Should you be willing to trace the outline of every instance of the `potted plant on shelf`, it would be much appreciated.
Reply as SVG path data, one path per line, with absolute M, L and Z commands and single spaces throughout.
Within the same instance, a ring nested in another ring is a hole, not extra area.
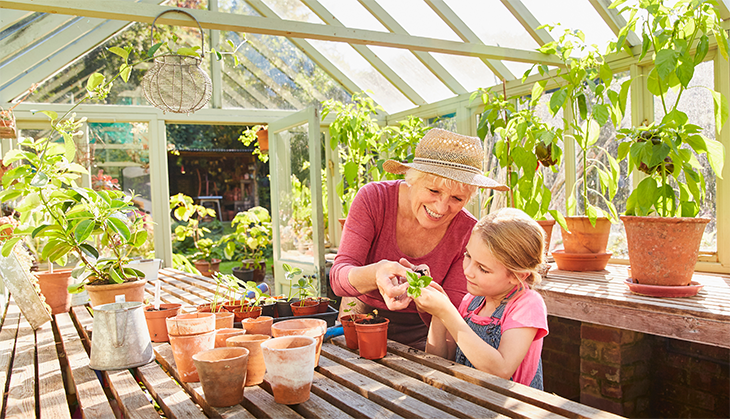
M 195 203 L 192 198 L 181 193 L 170 196 L 170 209 L 175 219 L 186 224 L 181 224 L 175 227 L 175 238 L 179 241 L 184 241 L 187 237 L 192 238 L 196 252 L 192 255 L 195 266 L 198 271 L 205 276 L 211 277 L 213 273 L 218 271 L 218 267 L 220 263 L 221 252 L 212 240 L 208 239 L 204 239 L 204 235 L 211 232 L 208 228 L 200 226 L 200 221 L 207 217 L 215 218 L 216 214 L 214 210 Z
M 483 141 L 488 134 L 499 136 L 491 152 L 497 158 L 499 166 L 506 170 L 506 182 L 510 189 L 506 197 L 508 206 L 523 210 L 540 224 L 546 232 L 547 253 L 552 230 L 556 220 L 563 229 L 567 229 L 564 217 L 559 211 L 548 209 L 552 198 L 552 192 L 545 184 L 544 174 L 540 166 L 549 167 L 553 172 L 557 172 L 562 159 L 562 150 L 558 144 L 563 134 L 561 129 L 552 127 L 542 121 L 534 112 L 544 91 L 544 83 L 534 83 L 531 98 L 520 106 L 516 106 L 519 98 L 505 99 L 503 95 L 480 89 L 472 95 L 472 100 L 481 93 L 484 110 L 480 116 L 478 135 Z M 549 213 L 553 219 L 546 218 Z
M 231 226 L 236 228 L 234 232 L 221 237 L 220 244 L 224 246 L 224 256 L 228 259 L 241 257 L 241 267 L 233 267 L 233 274 L 237 276 L 237 272 L 245 270 L 253 270 L 253 282 L 262 283 L 265 279 L 267 254 L 272 244 L 272 236 L 271 217 L 267 209 L 263 207 L 257 206 L 237 214 L 231 222 Z M 244 283 L 251 279 L 243 280 Z
M 659 97 L 664 115 L 661 121 L 620 131 L 622 142 L 619 147 L 619 158 L 628 160 L 629 172 L 640 171 L 644 177 L 628 198 L 626 215 L 621 217 L 625 227 L 633 280 L 643 285 L 690 286 L 704 229 L 710 218 L 697 218 L 706 192 L 705 178 L 698 157 L 706 153 L 711 169 L 718 176 L 722 173 L 725 151 L 724 146 L 718 141 L 703 135 L 701 127 L 690 122 L 686 113 L 679 109 L 680 100 L 688 89 L 696 67 L 705 59 L 709 49 L 710 37 L 714 38 L 722 58 L 727 60 L 729 44 L 715 2 L 703 1 L 687 3 L 680 2 L 670 8 L 654 0 L 625 7 L 633 16 L 622 30 L 621 35 L 641 25 L 644 34 L 641 58 L 652 49 L 654 67 L 647 77 L 647 88 L 652 95 Z M 720 131 L 728 115 L 727 99 L 720 93 L 710 89 L 713 98 L 716 133 Z M 612 6 L 618 8 L 624 1 L 617 1 Z M 670 89 L 676 90 L 676 98 L 669 94 Z M 617 48 L 624 46 L 619 41 Z
M 556 81 L 561 87 L 552 94 L 549 104 L 550 113 L 554 116 L 566 105 L 570 111 L 564 113 L 564 134 L 573 138 L 579 149 L 578 160 L 582 168 L 580 177 L 569 194 L 566 190 L 567 228 L 563 230 L 564 251 L 556 251 L 552 253 L 560 269 L 581 270 L 603 270 L 611 256 L 606 250 L 611 224 L 618 222 L 617 210 L 611 201 L 617 192 L 620 170 L 617 160 L 605 149 L 598 144 L 601 127 L 610 122 L 617 126 L 624 116 L 630 80 L 623 83 L 618 91 L 612 89 L 614 74 L 596 45 L 585 45 L 583 32 L 566 30 L 557 41 L 547 43 L 539 48 L 540 52 L 557 55 L 566 67 L 557 69 Z M 548 74 L 548 65 L 538 64 L 540 74 Z M 583 216 L 574 216 L 578 205 L 582 211 Z M 553 25 L 544 25 L 540 28 L 554 29 Z M 576 199 L 576 188 L 578 188 L 580 203 Z M 537 84 L 543 89 L 546 85 L 544 81 Z M 601 202 L 604 208 L 598 207 Z
M 203 276 L 212 277 L 214 273 L 219 272 L 219 267 L 222 255 L 222 251 L 213 240 L 206 238 L 198 240 L 196 244 L 197 250 L 193 255 L 194 264 Z

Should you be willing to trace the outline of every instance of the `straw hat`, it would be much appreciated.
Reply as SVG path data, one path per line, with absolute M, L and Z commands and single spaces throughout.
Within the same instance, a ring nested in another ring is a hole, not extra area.
M 410 168 L 482 188 L 489 188 L 505 192 L 509 188 L 483 175 L 482 164 L 484 152 L 481 141 L 476 137 L 465 136 L 437 128 L 433 128 L 427 132 L 418 144 L 415 151 L 415 157 L 412 163 L 402 163 L 392 160 L 388 160 L 382 165 L 385 171 L 396 174 L 403 174 Z

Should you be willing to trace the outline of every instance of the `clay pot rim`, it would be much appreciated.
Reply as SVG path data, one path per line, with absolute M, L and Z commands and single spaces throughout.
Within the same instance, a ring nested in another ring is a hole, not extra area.
M 160 305 L 160 310 L 154 310 L 154 304 L 150 304 L 145 306 L 144 308 L 145 312 L 151 311 L 153 312 L 174 310 L 182 307 L 182 304 L 174 303 L 163 303 L 161 304 Z
M 272 336 L 260 334 L 250 334 L 246 333 L 241 335 L 233 336 L 226 340 L 227 344 L 229 340 L 234 341 L 250 342 L 265 341 L 272 339 Z
M 305 347 L 317 345 L 317 339 L 309 336 L 303 335 L 288 335 L 286 336 L 274 337 L 265 341 L 261 343 L 262 348 L 274 351 L 291 351 L 300 349 Z M 292 341 L 303 340 L 301 339 L 307 340 L 308 343 L 303 345 L 291 347 L 283 348 L 273 348 L 269 346 L 272 345 L 284 344 L 284 340 Z
M 211 334 L 215 335 L 217 329 L 216 329 L 208 331 L 194 334 L 179 335 L 172 333 L 171 334 L 168 330 L 168 336 L 169 336 L 181 339 L 186 338 L 192 338 L 197 337 L 203 335 Z
M 303 323 L 310 323 L 313 325 L 305 328 L 315 328 L 319 326 L 322 329 L 323 333 L 326 332 L 327 326 L 327 321 L 320 319 L 303 318 L 301 319 L 293 319 L 277 322 L 272 325 L 272 329 L 283 330 L 300 330 L 304 327 L 287 327 L 296 323 L 298 324 Z
M 83 286 L 88 287 L 95 291 L 101 291 L 109 289 L 113 289 L 126 288 L 137 286 L 143 286 L 146 284 L 147 280 L 143 278 L 129 278 L 131 279 L 120 284 L 100 284 L 88 283 Z
M 648 221 L 654 223 L 709 223 L 712 219 L 705 217 L 671 217 L 649 216 L 631 216 L 623 215 L 619 218 L 624 222 L 628 221 L 631 222 L 635 222 Z
M 229 347 L 225 347 L 215 348 L 206 350 L 192 355 L 192 359 L 197 362 L 208 363 L 213 363 L 231 361 L 235 361 L 245 357 L 249 356 L 250 352 L 247 348 L 243 347 Z M 240 350 L 246 351 L 241 354 L 230 357 L 226 357 L 218 359 L 204 359 L 206 356 L 214 354 L 215 352 L 226 351 L 237 352 L 241 352 Z

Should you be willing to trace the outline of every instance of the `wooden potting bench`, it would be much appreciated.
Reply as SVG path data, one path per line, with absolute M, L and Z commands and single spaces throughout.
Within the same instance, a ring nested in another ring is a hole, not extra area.
M 237 418 L 269 417 L 274 418 L 345 418 L 352 417 L 385 418 L 414 417 L 451 418 L 517 417 L 522 418 L 608 418 L 617 416 L 563 398 L 502 379 L 413 349 L 394 342 L 389 342 L 387 357 L 377 361 L 363 359 L 345 346 L 343 337 L 339 336 L 324 344 L 309 400 L 299 405 L 289 406 L 276 404 L 267 384 L 245 388 L 243 404 L 226 408 L 215 408 L 207 405 L 200 383 L 180 383 L 169 343 L 153 344 L 157 361 L 142 367 L 119 371 L 97 372 L 89 368 L 90 330 L 94 320 L 86 306 L 73 307 L 70 313 L 53 316 L 53 320 L 34 332 L 11 298 L 8 302 L 0 334 L 0 382 L 5 390 L 1 417 L 26 418 L 116 418 L 202 418 L 206 417 Z M 189 311 L 215 290 L 210 279 L 165 269 L 160 272 L 163 302 L 182 302 Z M 147 290 L 151 297 L 154 288 L 150 283 Z

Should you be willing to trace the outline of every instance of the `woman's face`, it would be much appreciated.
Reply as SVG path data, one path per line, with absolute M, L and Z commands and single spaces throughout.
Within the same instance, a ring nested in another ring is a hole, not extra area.
M 426 177 L 420 179 L 412 185 L 410 198 L 413 212 L 421 226 L 425 228 L 438 228 L 449 224 L 453 219 L 462 209 L 466 203 L 468 196 L 466 192 L 438 185 L 433 178 Z
M 467 245 L 463 263 L 463 267 L 467 283 L 467 290 L 470 294 L 478 296 L 485 296 L 492 299 L 501 299 L 519 283 L 517 279 L 504 265 L 495 258 L 486 243 L 476 234 L 473 233 Z

